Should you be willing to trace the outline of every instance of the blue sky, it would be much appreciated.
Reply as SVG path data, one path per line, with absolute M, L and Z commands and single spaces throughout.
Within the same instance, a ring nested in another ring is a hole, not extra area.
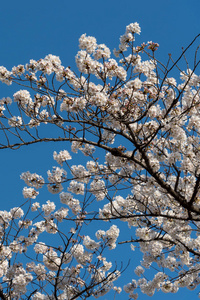
M 74 1 L 60 0 L 37 0 L 33 1 L 21 0 L 12 0 L 8 1 L 2 1 L 0 11 L 0 64 L 10 69 L 15 65 L 27 63 L 31 58 L 37 60 L 44 57 L 48 54 L 60 55 L 63 65 L 75 67 L 75 56 L 78 49 L 78 39 L 83 32 L 96 37 L 98 43 L 105 43 L 109 48 L 113 49 L 119 45 L 119 36 L 124 33 L 126 25 L 133 22 L 138 22 L 142 29 L 141 35 L 135 41 L 139 43 L 151 40 L 160 44 L 158 56 L 163 62 L 167 61 L 169 52 L 176 59 L 181 52 L 181 46 L 186 47 L 200 31 L 200 21 L 199 17 L 200 5 L 200 0 L 170 0 L 166 1 L 152 0 L 137 1 L 133 0 L 100 1 L 88 0 L 83 1 L 79 0 Z M 54 150 L 63 150 L 66 145 L 52 144 L 39 144 L 31 147 L 25 147 L 16 151 L 8 150 L 1 151 L 0 160 L 1 171 L 0 176 L 1 198 L 1 209 L 9 209 L 22 203 L 22 192 L 23 184 L 18 177 L 21 173 L 28 170 L 44 174 L 54 164 L 52 154 Z M 175 299 L 179 298 L 187 300 L 192 296 L 197 299 L 197 291 L 191 292 L 184 289 L 181 293 L 171 295 L 158 293 L 152 299 Z M 0 97 L 11 96 L 17 91 L 18 87 L 13 85 L 8 87 L 1 84 Z M 144 295 L 140 299 L 146 300 L 150 298 Z M 125 299 L 126 296 L 119 296 L 115 299 Z M 128 269 L 129 277 L 133 270 Z M 140 260 L 139 256 L 133 259 Z

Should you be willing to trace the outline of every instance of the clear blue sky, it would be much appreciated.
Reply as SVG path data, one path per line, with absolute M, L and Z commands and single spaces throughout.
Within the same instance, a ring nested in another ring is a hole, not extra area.
M 91 0 L 78 0 L 74 1 L 62 0 L 37 0 L 33 1 L 21 0 L 1 1 L 0 16 L 0 64 L 10 69 L 15 65 L 27 63 L 31 58 L 36 60 L 44 57 L 48 54 L 60 55 L 63 65 L 75 67 L 74 58 L 78 49 L 78 39 L 82 33 L 95 36 L 99 43 L 104 43 L 113 50 L 119 43 L 119 36 L 124 33 L 126 25 L 132 22 L 138 22 L 142 29 L 142 33 L 137 39 L 138 43 L 151 40 L 160 44 L 159 55 L 163 62 L 167 61 L 167 54 L 171 53 L 176 58 L 180 54 L 182 46 L 187 46 L 192 39 L 200 32 L 200 0 L 169 0 L 165 1 L 159 0 L 119 0 L 114 1 L 104 0 L 99 1 Z M 23 171 L 37 172 L 43 174 L 54 164 L 52 157 L 53 150 L 63 150 L 65 145 L 38 144 L 33 146 L 14 151 L 9 150 L 1 151 L 0 160 L 1 209 L 9 209 L 22 203 L 22 194 L 23 182 L 20 181 L 19 176 Z M 197 290 L 193 292 L 185 290 L 177 294 L 157 294 L 152 297 L 156 300 L 161 298 L 164 300 L 168 299 L 173 300 L 178 299 L 189 300 L 192 296 L 197 299 Z M 17 86 L 8 87 L 1 84 L 0 97 L 11 96 L 17 91 Z M 127 295 L 118 295 L 115 299 L 128 299 Z M 150 299 L 144 294 L 140 299 L 145 300 Z M 140 260 L 139 256 L 134 257 L 133 251 L 133 260 Z M 133 272 L 130 268 L 128 277 Z M 106 296 L 102 299 L 110 299 Z

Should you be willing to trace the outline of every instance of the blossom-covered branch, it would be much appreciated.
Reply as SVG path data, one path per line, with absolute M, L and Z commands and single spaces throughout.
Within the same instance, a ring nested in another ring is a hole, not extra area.
M 132 23 L 126 27 L 125 34 L 120 37 L 120 45 L 114 52 L 115 58 L 111 58 L 111 51 L 105 44 L 97 44 L 96 38 L 83 34 L 79 40 L 80 51 L 76 54 L 76 62 L 79 72 L 72 71 L 70 67 L 65 68 L 57 56 L 49 55 L 42 59 L 13 67 L 10 72 L 4 67 L 0 67 L 0 80 L 9 85 L 14 83 L 20 86 L 20 90 L 14 92 L 13 99 L 6 97 L 0 100 L 0 149 L 10 148 L 16 149 L 22 146 L 45 142 L 68 142 L 72 150 L 66 149 L 53 153 L 53 157 L 58 165 L 49 170 L 45 179 L 40 175 L 27 171 L 20 175 L 26 185 L 22 191 L 27 203 L 0 213 L 1 233 L 1 258 L 0 267 L 1 283 L 0 298 L 5 299 L 85 299 L 91 296 L 98 298 L 111 291 L 120 294 L 121 288 L 113 284 L 127 267 L 119 268 L 105 258 L 109 251 L 129 243 L 133 251 L 137 245 L 143 254 L 141 262 L 135 269 L 135 274 L 142 278 L 136 279 L 124 286 L 124 291 L 133 299 L 137 299 L 139 291 L 151 296 L 158 290 L 165 292 L 177 292 L 181 287 L 196 288 L 200 282 L 199 272 L 200 246 L 200 170 L 199 166 L 200 156 L 200 76 L 196 75 L 199 67 L 198 46 L 194 52 L 193 66 L 190 70 L 186 57 L 187 51 L 194 46 L 199 36 L 197 36 L 175 62 L 170 54 L 167 66 L 160 62 L 156 57 L 156 52 L 159 47 L 158 43 L 148 42 L 135 46 L 135 35 L 141 32 L 139 23 Z M 49 200 L 44 204 L 39 204 L 39 188 L 46 189 L 52 194 L 58 194 L 59 204 Z M 120 221 L 126 222 L 132 233 L 130 239 L 124 240 L 120 233 Z M 88 157 L 85 164 L 75 164 L 75 153 Z M 151 267 L 154 271 L 153 278 L 146 277 L 145 270 Z M 94 232 L 94 222 L 102 225 Z M 21 264 L 16 263 L 18 257 L 23 257 Z M 102 154 L 100 158 L 96 153 L 97 148 Z M 92 231 L 86 234 L 88 226 Z M 57 237 L 52 241 L 51 234 Z M 178 70 L 180 76 L 175 79 Z

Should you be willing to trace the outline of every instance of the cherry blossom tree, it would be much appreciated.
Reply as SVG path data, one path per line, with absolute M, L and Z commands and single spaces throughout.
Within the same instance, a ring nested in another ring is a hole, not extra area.
M 186 56 L 189 50 L 194 48 L 198 35 L 175 61 L 170 54 L 166 64 L 161 63 L 155 56 L 159 44 L 151 42 L 135 45 L 135 35 L 141 32 L 139 23 L 132 23 L 126 27 L 126 33 L 120 37 L 120 48 L 114 50 L 115 59 L 111 57 L 111 50 L 104 44 L 97 44 L 96 38 L 83 34 L 79 40 L 80 51 L 75 55 L 78 73 L 62 66 L 59 56 L 49 55 L 37 61 L 31 60 L 25 65 L 19 65 L 8 71 L 4 66 L 0 67 L 0 80 L 7 85 L 14 83 L 21 87 L 13 94 L 13 99 L 7 97 L 0 99 L 0 149 L 17 149 L 22 146 L 43 142 L 61 142 L 63 149 L 58 153 L 54 150 L 53 157 L 57 166 L 48 171 L 46 180 L 42 175 L 26 171 L 20 175 L 25 184 L 23 191 L 24 203 L 7 211 L 0 211 L 0 228 L 1 236 L 0 255 L 1 299 L 31 299 L 35 300 L 60 299 L 85 299 L 93 296 L 98 298 L 111 291 L 118 293 L 124 290 L 129 298 L 137 299 L 140 291 L 150 296 L 161 289 L 164 293 L 176 293 L 182 286 L 194 290 L 200 283 L 200 139 L 200 76 L 196 75 L 199 65 L 198 53 L 199 47 L 195 48 L 192 62 L 188 62 Z M 127 278 L 127 284 L 123 287 L 117 286 L 117 279 L 126 273 L 126 265 L 119 266 L 106 258 L 107 252 L 130 243 L 130 258 L 134 255 L 133 251 L 138 248 L 142 254 L 141 261 L 135 270 L 135 278 Z M 48 200 L 44 205 L 39 202 L 39 189 L 47 189 L 50 194 L 57 194 L 58 202 Z M 124 239 L 120 234 L 120 222 L 126 223 L 131 230 L 130 239 Z M 74 164 L 79 160 L 75 154 L 86 156 L 85 164 Z M 98 223 L 98 230 L 92 233 L 94 222 Z M 145 274 L 152 267 L 151 278 Z

